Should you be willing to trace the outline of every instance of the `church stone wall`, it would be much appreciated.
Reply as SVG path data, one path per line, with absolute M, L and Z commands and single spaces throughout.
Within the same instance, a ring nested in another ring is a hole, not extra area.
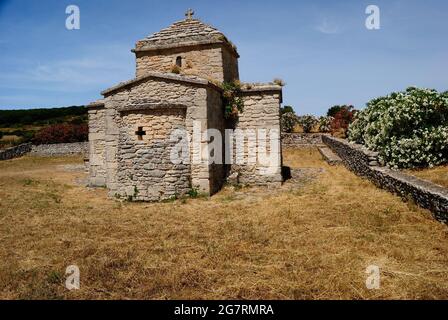
M 207 119 L 208 117 L 207 125 L 208 129 L 216 129 L 220 134 L 220 139 L 216 139 L 221 142 L 221 149 L 215 151 L 211 154 L 212 150 L 208 150 L 210 157 L 214 157 L 219 152 L 221 156 L 221 159 L 217 159 L 219 163 L 214 163 L 210 164 L 209 169 L 210 189 L 210 193 L 213 194 L 220 190 L 225 180 L 224 152 L 225 148 L 223 139 L 224 135 L 224 114 L 222 104 L 221 94 L 214 90 L 208 88 L 207 99 L 208 106 L 207 111 Z
M 90 179 L 89 184 L 92 186 L 101 187 L 106 185 L 106 177 L 107 175 L 105 163 L 105 148 L 106 150 L 105 142 L 106 133 L 105 122 L 105 110 L 102 106 L 101 108 L 91 108 L 88 110 L 89 126 L 89 173 Z
M 136 181 L 123 176 L 122 172 L 130 172 L 134 166 L 151 165 L 150 154 L 162 157 L 165 165 L 169 155 L 170 148 L 166 139 L 162 139 L 154 146 L 158 151 L 145 150 L 141 151 L 134 148 L 129 142 L 131 138 L 138 139 L 135 134 L 132 138 L 129 133 L 130 117 L 124 115 L 131 111 L 138 116 L 133 117 L 135 132 L 138 127 L 148 128 L 145 109 L 158 108 L 166 108 L 182 106 L 186 108 L 183 124 L 187 131 L 193 136 L 194 120 L 202 126 L 198 130 L 205 130 L 208 124 L 207 119 L 207 90 L 215 93 L 215 98 L 220 95 L 215 89 L 195 86 L 181 81 L 163 80 L 147 80 L 135 85 L 131 88 L 124 88 L 105 98 L 106 147 L 105 158 L 106 166 L 107 186 L 110 190 L 110 196 L 129 197 L 135 197 L 137 189 L 138 200 L 154 200 L 156 194 L 144 189 L 143 184 L 144 179 L 155 178 L 141 172 L 135 177 Z M 186 179 L 181 179 L 178 186 L 173 189 L 160 180 L 157 187 L 162 199 L 185 191 L 187 179 L 190 186 L 196 188 L 205 193 L 211 193 L 209 165 L 207 161 L 196 164 L 192 163 L 190 167 L 191 174 L 185 174 Z M 203 151 L 207 145 L 207 140 L 199 138 L 202 146 L 196 150 L 191 143 L 191 156 L 198 155 L 202 160 L 207 159 L 207 155 Z M 173 181 L 180 171 L 184 172 L 187 168 L 181 167 L 170 168 L 162 166 L 168 179 Z M 159 117 L 160 124 L 164 129 L 173 119 L 166 117 Z M 162 150 L 161 145 L 165 145 L 166 152 Z M 136 119 L 141 116 L 141 125 Z M 160 133 L 156 133 L 154 137 L 161 137 Z M 143 155 L 143 161 L 137 154 Z M 160 188 L 163 183 L 166 189 Z M 136 157 L 130 157 L 133 152 Z
M 165 200 L 185 194 L 190 190 L 190 164 L 173 164 L 170 156 L 172 148 L 177 141 L 170 141 L 171 132 L 176 129 L 185 129 L 185 109 L 165 108 L 153 110 L 141 110 L 122 113 L 119 142 L 120 146 L 118 157 L 119 161 L 118 180 L 119 187 L 118 194 L 139 201 L 152 201 Z M 146 132 L 140 141 L 135 133 L 140 127 Z
M 224 75 L 224 81 L 227 82 L 231 82 L 234 80 L 239 80 L 239 74 L 238 57 L 232 52 L 228 49 L 227 48 L 223 48 L 222 52 L 222 56 Z
M 236 129 L 241 129 L 245 133 L 254 132 L 258 133 L 258 129 L 267 129 L 266 140 L 267 151 L 270 152 L 271 141 L 268 130 L 272 129 L 277 130 L 280 136 L 280 117 L 281 87 L 271 91 L 269 90 L 249 90 L 243 93 L 244 107 L 244 111 L 240 114 Z M 257 153 L 258 148 L 258 144 L 261 140 L 259 135 L 256 145 L 251 145 L 248 138 L 245 139 L 244 158 L 246 161 L 245 165 L 234 162 L 231 167 L 231 174 L 237 174 L 239 183 L 246 185 L 279 185 L 282 183 L 281 168 L 281 141 L 280 137 L 271 143 L 276 145 L 278 150 L 277 159 L 279 159 L 278 164 L 273 171 L 266 172 L 266 165 L 257 160 L 256 164 L 248 164 L 249 155 L 249 151 Z M 236 140 L 234 139 L 234 150 L 236 150 Z
M 114 192 L 120 187 L 117 180 L 118 172 L 118 161 L 119 139 L 119 123 L 120 115 L 116 108 L 118 107 L 127 101 L 129 95 L 127 91 L 117 93 L 114 95 L 105 99 L 105 104 L 106 108 L 105 113 L 106 135 L 106 148 L 105 157 L 107 178 L 106 183 L 111 195 L 114 195 Z
M 185 48 L 176 48 L 139 52 L 136 53 L 136 77 L 144 75 L 149 72 L 155 72 L 170 73 L 176 62 L 177 57 L 182 57 L 182 69 L 181 73 L 188 75 L 195 75 L 203 77 L 203 78 L 220 82 L 238 79 L 238 64 L 237 59 L 234 54 L 230 53 L 228 49 L 222 47 L 219 44 L 196 46 Z

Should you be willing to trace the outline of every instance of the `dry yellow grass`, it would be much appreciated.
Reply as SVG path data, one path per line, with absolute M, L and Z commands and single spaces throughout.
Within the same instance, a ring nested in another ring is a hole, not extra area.
M 417 170 L 407 170 L 407 173 L 411 174 L 418 177 L 432 182 L 437 184 L 448 188 L 448 166 L 440 166 L 432 168 Z
M 301 125 L 297 124 L 297 126 L 296 124 L 293 130 L 293 133 L 304 133 L 303 127 Z M 320 133 L 319 126 L 317 123 L 311 130 L 311 133 Z
M 16 141 L 20 139 L 21 138 L 15 135 L 4 135 L 0 140 L 3 141 L 8 142 L 12 142 Z
M 293 167 L 322 168 L 326 170 L 314 180 L 284 191 L 248 190 L 224 190 L 212 198 L 180 200 L 169 203 L 148 204 L 142 203 L 121 203 L 106 199 L 106 189 L 90 190 L 75 184 L 74 180 L 85 175 L 81 172 L 64 171 L 61 165 L 81 162 L 80 158 L 56 159 L 24 158 L 0 163 L 0 299 L 20 298 L 111 299 L 128 298 L 157 299 L 403 299 L 448 299 L 448 228 L 430 218 L 430 213 L 376 188 L 370 183 L 357 177 L 342 167 L 331 167 L 325 164 L 316 150 L 285 150 L 285 163 Z M 81 272 L 81 289 L 70 292 L 64 288 L 65 268 L 73 264 L 78 265 Z M 381 267 L 381 289 L 366 290 L 366 267 L 373 264 Z

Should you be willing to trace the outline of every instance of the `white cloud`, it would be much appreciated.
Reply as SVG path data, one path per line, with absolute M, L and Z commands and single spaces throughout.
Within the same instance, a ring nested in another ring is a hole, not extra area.
M 341 30 L 339 26 L 337 24 L 328 22 L 329 21 L 325 18 L 319 22 L 319 24 L 314 28 L 318 31 L 325 34 L 337 34 L 341 32 Z
M 125 50 L 122 46 L 112 46 L 107 45 L 77 51 L 80 58 L 71 58 L 43 62 L 27 61 L 18 62 L 14 60 L 14 65 L 18 66 L 12 71 L 0 73 L 0 87 L 7 87 L 17 89 L 31 89 L 46 90 L 66 92 L 79 92 L 94 88 L 99 88 L 104 89 L 120 81 L 126 80 L 133 76 L 133 58 L 129 50 Z

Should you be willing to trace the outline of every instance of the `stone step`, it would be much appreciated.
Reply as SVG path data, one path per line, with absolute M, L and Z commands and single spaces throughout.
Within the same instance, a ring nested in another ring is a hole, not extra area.
M 326 162 L 330 165 L 337 165 L 342 164 L 342 159 L 329 148 L 327 147 L 318 147 L 319 151 L 323 157 Z

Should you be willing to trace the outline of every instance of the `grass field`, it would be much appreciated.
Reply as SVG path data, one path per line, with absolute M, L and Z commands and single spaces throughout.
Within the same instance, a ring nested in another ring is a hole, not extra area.
M 0 162 L 0 298 L 5 299 L 121 299 L 344 299 L 448 299 L 448 227 L 432 219 L 430 213 L 373 186 L 370 182 L 360 179 L 342 167 L 331 167 L 322 161 L 317 150 L 284 150 L 285 164 L 295 168 L 324 168 L 315 179 L 305 179 L 299 184 L 277 190 L 251 189 L 234 190 L 227 188 L 211 198 L 178 200 L 170 203 L 122 203 L 107 199 L 105 189 L 88 189 L 79 184 L 86 173 L 69 169 L 82 162 L 81 158 L 49 159 L 28 157 Z M 64 287 L 66 268 L 69 264 L 79 266 L 81 274 L 81 290 L 69 291 Z M 377 264 L 381 271 L 381 287 L 377 290 L 366 290 L 366 267 Z
M 3 135 L 0 139 L 0 150 L 3 149 L 11 147 L 17 144 L 16 142 L 19 142 L 20 138 L 19 136 L 13 135 Z
M 444 166 L 439 166 L 432 168 L 416 170 L 407 170 L 407 173 L 411 174 L 418 177 L 432 182 L 445 187 L 448 188 L 448 166 L 446 165 Z

